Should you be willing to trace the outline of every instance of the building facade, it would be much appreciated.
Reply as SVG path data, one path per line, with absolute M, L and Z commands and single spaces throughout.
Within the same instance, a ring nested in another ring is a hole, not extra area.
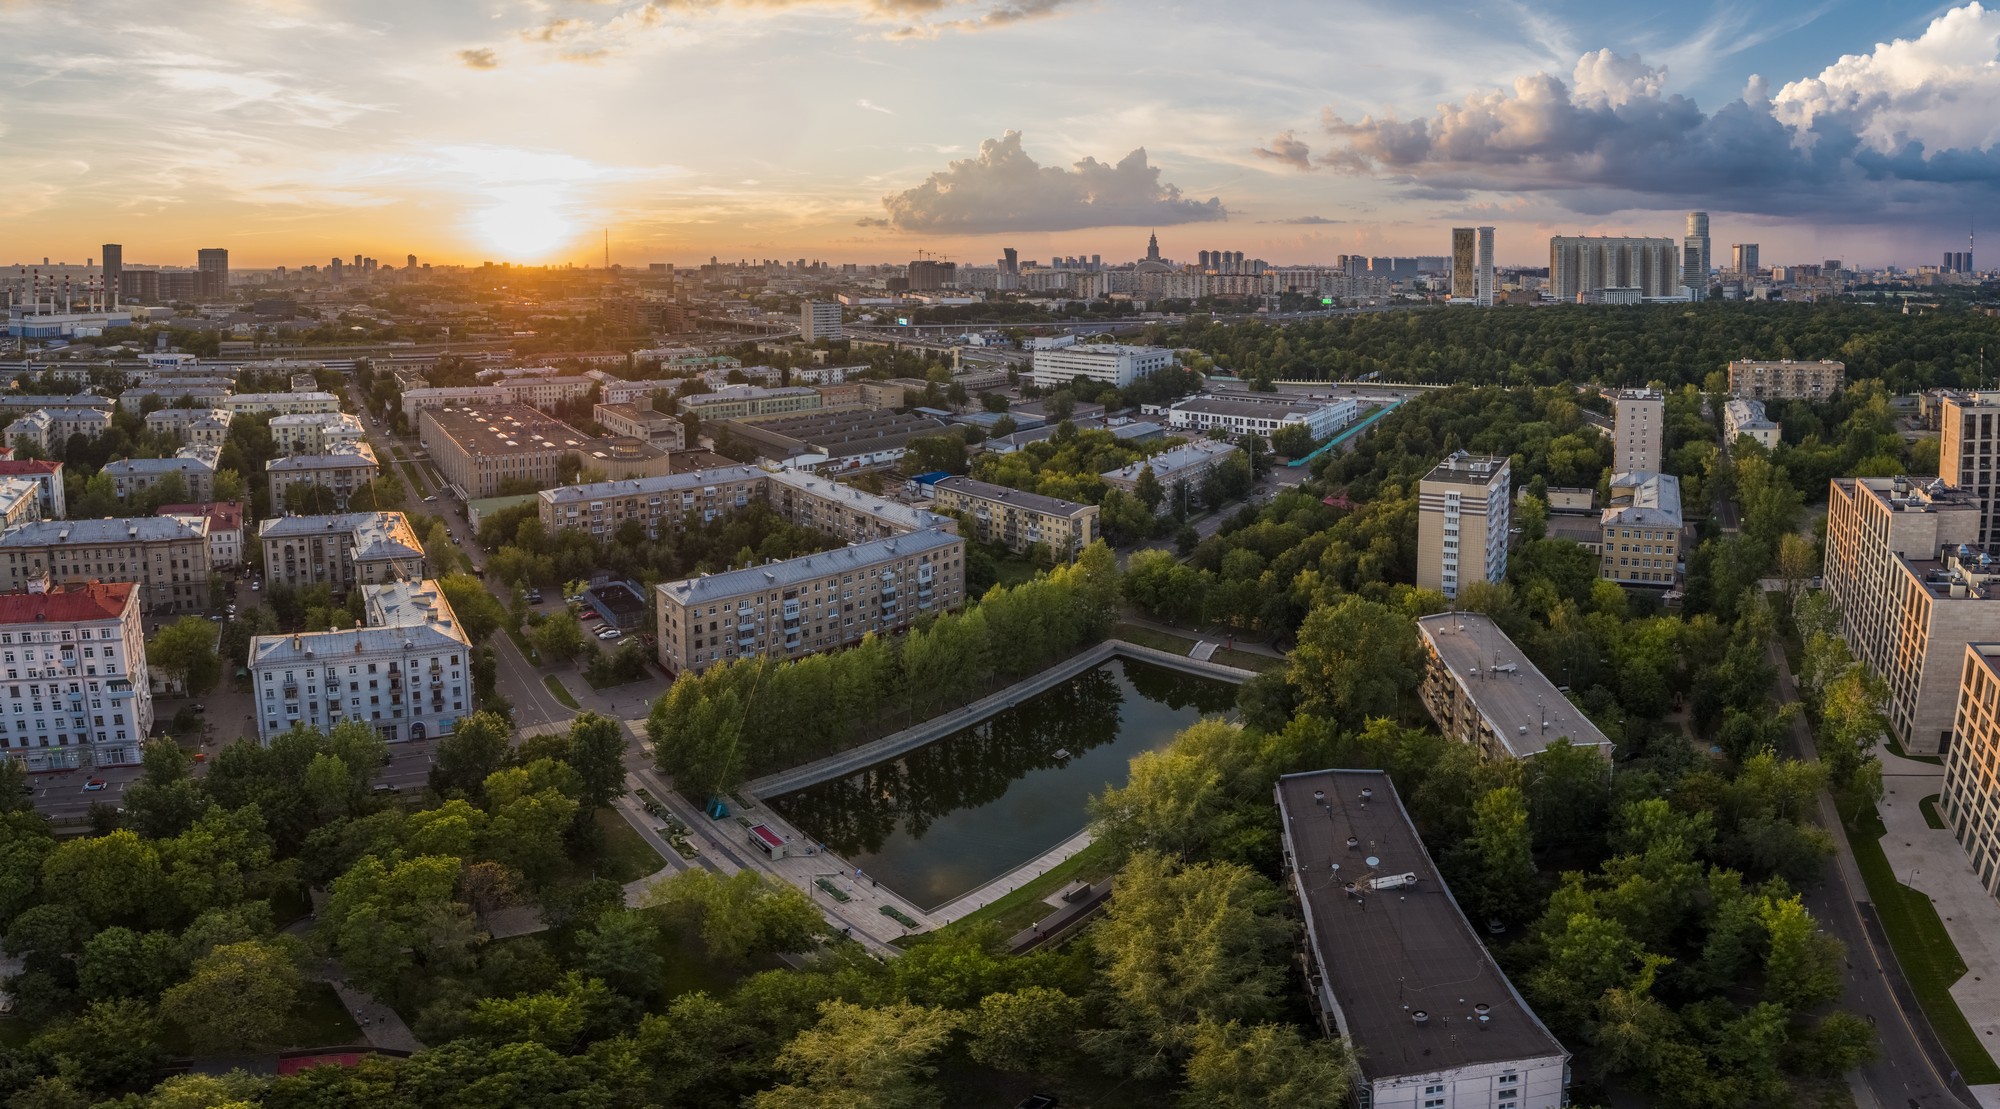
M 1490 617 L 1471 611 L 1453 611 L 1419 618 L 1416 622 L 1427 659 L 1420 697 L 1444 736 L 1476 748 L 1487 758 L 1525 758 L 1537 755 L 1558 740 L 1596 748 L 1609 759 L 1612 749 L 1611 741 L 1532 663 Z
M 940 511 L 957 513 L 978 541 L 1007 548 L 1014 553 L 1025 553 L 1039 543 L 1056 559 L 1068 560 L 1099 537 L 1099 507 L 1076 503 L 953 475 L 933 484 L 934 504 Z
M 1989 894 L 2000 895 L 2000 642 L 1968 643 L 1959 679 L 1952 744 L 1945 761 L 1944 785 L 1937 809 L 1966 853 L 1972 868 Z
M 713 393 L 691 395 L 680 398 L 681 410 L 694 414 L 704 421 L 739 419 L 786 414 L 818 409 L 822 404 L 822 398 L 816 390 L 802 386 L 769 388 L 736 384 Z
M 296 509 L 302 489 L 315 488 L 330 492 L 335 507 L 344 511 L 353 492 L 379 475 L 379 466 L 372 447 L 364 441 L 344 444 L 327 454 L 294 455 L 270 460 L 265 466 L 273 514 L 280 514 Z
M 1557 236 L 1550 239 L 1550 295 L 1557 301 L 1571 302 L 1609 288 L 1636 288 L 1642 297 L 1676 297 L 1683 283 L 1679 249 L 1670 238 Z
M 182 480 L 186 497 L 196 501 L 212 500 L 221 447 L 213 445 L 199 444 L 182 447 L 172 458 L 127 458 L 105 464 L 102 472 L 111 476 L 120 501 L 127 504 L 136 495 L 146 492 L 171 476 L 178 475 Z
M 593 408 L 593 419 L 610 435 L 634 438 L 663 449 L 679 450 L 685 447 L 685 428 L 679 419 L 671 415 L 653 410 L 650 406 L 636 407 L 628 404 L 600 403 Z
M 1163 415 L 1170 427 L 1205 432 L 1219 428 L 1233 439 L 1252 432 L 1268 440 L 1275 432 L 1287 426 L 1304 426 L 1315 440 L 1324 440 L 1354 420 L 1359 403 L 1351 398 L 1312 399 L 1274 395 L 1267 397 L 1233 394 L 1226 396 L 1203 395 L 1177 402 L 1168 407 L 1145 406 L 1145 413 Z
M 496 495 L 504 481 L 544 488 L 559 484 L 558 462 L 570 451 L 570 442 L 580 443 L 586 436 L 534 409 L 516 404 L 467 409 L 431 408 L 419 412 L 420 439 L 444 477 L 472 500 Z
M 1031 378 L 1034 384 L 1043 388 L 1054 388 L 1070 384 L 1077 378 L 1084 378 L 1094 383 L 1122 389 L 1142 377 L 1174 366 L 1174 352 L 1167 348 L 1110 344 L 1089 344 L 1036 350 L 1033 355 Z
M 764 655 L 790 659 L 853 645 L 869 634 L 886 635 L 905 631 L 922 615 L 956 609 L 964 603 L 964 540 L 948 531 L 934 529 L 852 545 L 841 549 L 657 586 L 657 639 L 660 664 L 673 674 L 696 671 L 737 658 Z
M 2000 480 L 1995 480 L 1996 456 L 2000 456 L 2000 392 L 1944 390 L 1939 394 L 1937 423 L 1940 433 L 1940 474 L 1945 482 L 1972 497 L 1980 512 L 1978 542 L 1985 547 L 2000 547 Z
M 1176 486 L 1184 486 L 1190 491 L 1197 489 L 1201 481 L 1241 451 L 1233 444 L 1205 439 L 1196 439 L 1100 475 L 1108 487 L 1136 495 L 1143 473 L 1150 469 L 1155 479 L 1171 496 Z M 1174 506 L 1162 501 L 1159 512 L 1171 511 Z
M 1508 534 L 1511 515 L 1510 460 L 1498 457 L 1475 457 L 1461 450 L 1441 461 L 1420 481 L 1419 512 L 1417 586 L 1455 599 L 1461 587 L 1474 581 L 1497 582 L 1505 578 Z
M 137 763 L 154 719 L 138 586 L 118 581 L 51 590 L 39 587 L 0 595 L 0 665 L 6 669 L 5 699 L 0 701 L 0 759 L 17 761 L 30 772 Z
M 191 408 L 165 408 L 156 410 L 144 416 L 148 433 L 173 435 L 185 444 L 200 444 L 220 447 L 226 439 L 232 415 L 226 409 L 206 407 Z
M 428 410 L 448 408 L 473 408 L 506 404 L 511 403 L 508 393 L 499 386 L 461 386 L 406 389 L 401 393 L 401 406 L 404 417 L 413 427 L 419 423 L 419 413 Z
M 1728 363 L 1729 392 L 1731 396 L 1759 399 L 1798 399 L 1823 402 L 1837 396 L 1844 386 L 1844 363 L 1835 361 L 1743 360 Z
M 1749 398 L 1733 397 L 1725 402 L 1723 413 L 1725 446 L 1733 446 L 1740 437 L 1749 437 L 1767 449 L 1775 449 L 1781 438 L 1781 426 L 1768 418 L 1763 401 Z
M 1471 227 L 1452 228 L 1452 243 L 1449 297 L 1454 300 L 1473 301 L 1477 293 L 1477 264 L 1476 229 Z
M 1614 423 L 1614 456 L 1612 466 L 1614 471 L 1656 471 L 1661 469 L 1663 454 L 1664 398 L 1661 392 L 1651 389 L 1623 389 L 1613 395 Z
M 305 414 L 336 413 L 340 411 L 339 399 L 332 393 L 313 391 L 230 395 L 222 399 L 219 405 L 235 415 L 268 413 L 277 416 Z
M 0 478 L 26 478 L 36 482 L 40 501 L 40 518 L 46 520 L 64 519 L 67 515 L 66 508 L 65 482 L 62 463 L 48 460 L 17 460 L 11 459 L 0 460 Z
M 364 586 L 365 628 L 253 637 L 248 657 L 260 739 L 266 743 L 297 725 L 326 729 L 350 720 L 366 722 L 387 742 L 426 739 L 450 733 L 469 709 L 471 645 L 435 580 Z
M 539 492 L 539 517 L 547 530 L 584 530 L 600 540 L 608 540 L 626 521 L 641 524 L 650 540 L 677 530 L 684 519 L 692 517 L 706 523 L 765 497 L 765 471 L 749 465 L 655 477 L 550 488 Z
M 93 581 L 137 583 L 144 612 L 152 615 L 199 613 L 209 608 L 209 559 L 205 520 L 174 517 L 138 517 L 64 521 L 42 521 L 13 528 L 0 535 L 0 592 L 22 592 L 43 581 L 66 587 L 88 584 Z
M 1710 284 L 1710 271 L 1713 265 L 1712 245 L 1709 230 L 1709 217 L 1707 212 L 1694 211 L 1687 213 L 1686 235 L 1683 240 L 1683 264 L 1682 283 L 1693 300 L 1706 299 Z
M 1678 581 L 1679 554 L 1684 523 L 1678 477 L 1656 472 L 1631 471 L 1614 474 L 1610 481 L 1610 499 L 1600 518 L 1600 577 L 1619 584 L 1668 589 Z
M 836 301 L 809 301 L 801 303 L 800 336 L 805 343 L 812 343 L 822 339 L 836 340 L 844 337 L 841 305 Z
M 339 448 L 361 443 L 364 439 L 364 430 L 358 415 L 337 412 L 287 415 L 272 418 L 269 427 L 280 453 L 290 455 L 329 454 Z
M 403 512 L 367 512 L 336 515 L 292 516 L 263 520 L 257 537 L 264 554 L 264 574 L 273 584 L 282 583 L 299 589 L 326 583 L 337 597 L 356 586 L 426 578 L 430 572 L 422 543 Z
M 108 431 L 111 424 L 111 413 L 105 409 L 57 407 L 36 409 L 8 424 L 5 430 L 8 442 L 15 445 L 28 444 L 45 453 L 61 452 L 72 436 L 80 435 L 92 440 Z

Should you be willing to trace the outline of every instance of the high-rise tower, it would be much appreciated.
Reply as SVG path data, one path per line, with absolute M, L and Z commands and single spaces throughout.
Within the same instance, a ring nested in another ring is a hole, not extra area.
M 119 303 L 119 294 L 122 271 L 122 244 L 102 244 L 102 274 L 105 293 L 105 303 L 107 308 L 116 308 Z
M 1452 244 L 1450 282 L 1450 297 L 1456 300 L 1470 300 L 1476 297 L 1477 289 L 1476 229 L 1468 227 L 1452 228 Z
M 224 248 L 203 248 L 198 250 L 198 287 L 204 296 L 219 297 L 226 295 L 229 275 L 229 251 Z
M 1475 303 L 1481 306 L 1492 306 L 1495 300 L 1496 288 L 1495 257 L 1495 229 L 1489 225 L 1477 229 L 1477 262 L 1475 296 Z
M 1688 290 L 1691 298 L 1697 300 L 1705 299 L 1709 288 L 1709 274 L 1713 262 L 1708 213 L 1704 211 L 1692 211 L 1687 214 L 1686 235 L 1683 242 L 1682 265 L 1682 283 Z

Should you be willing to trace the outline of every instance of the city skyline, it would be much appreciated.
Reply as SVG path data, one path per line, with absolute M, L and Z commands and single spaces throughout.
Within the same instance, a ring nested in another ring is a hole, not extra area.
M 1 75 L 5 169 L 20 195 L 0 220 L 1 263 L 80 262 L 122 242 L 129 265 L 193 264 L 198 246 L 226 246 L 239 270 L 321 263 L 359 253 L 391 260 L 600 264 L 607 230 L 614 263 L 772 257 L 895 263 L 924 250 L 983 266 L 1011 245 L 1025 259 L 1075 253 L 1128 262 L 1155 228 L 1172 258 L 1219 247 L 1278 263 L 1329 263 L 1338 255 L 1448 255 L 1452 226 L 1495 226 L 1500 266 L 1545 265 L 1551 235 L 1678 236 L 1690 209 L 1710 212 L 1715 243 L 1759 242 L 1765 264 L 1840 258 L 1860 265 L 1937 263 L 2000 186 L 2000 124 L 1982 109 L 2000 94 L 2000 12 L 1972 4 L 1916 11 L 1866 0 L 1607 14 L 1571 2 L 1385 15 L 1277 4 L 1246 15 L 1190 6 L 1159 20 L 1120 0 L 828 0 L 500 4 L 480 11 L 270 0 L 246 7 L 195 6 L 166 28 L 133 4 L 129 16 L 0 5 L 0 33 L 17 45 Z

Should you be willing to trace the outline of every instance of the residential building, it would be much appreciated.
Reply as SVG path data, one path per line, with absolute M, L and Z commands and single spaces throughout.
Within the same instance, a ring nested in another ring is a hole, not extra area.
M 955 522 L 930 511 L 846 485 L 832 478 L 801 471 L 786 470 L 766 474 L 764 495 L 776 512 L 789 521 L 855 543 L 925 530 L 958 531 Z
M 601 540 L 607 540 L 627 521 L 641 523 L 649 539 L 656 539 L 677 529 L 683 519 L 693 516 L 705 522 L 748 506 L 752 499 L 764 499 L 766 472 L 755 466 L 732 466 L 725 468 L 618 481 L 554 487 L 539 491 L 539 518 L 550 532 L 561 530 L 584 530 Z
M 1610 499 L 1600 518 L 1600 577 L 1619 584 L 1669 588 L 1678 580 L 1679 551 L 1684 524 L 1678 477 L 1657 472 L 1631 471 L 1614 474 L 1610 482 Z
M 49 460 L 15 460 L 10 457 L 0 461 L 0 479 L 13 478 L 26 478 L 36 482 L 40 501 L 39 518 L 46 520 L 67 518 L 63 463 Z
M 789 659 L 851 645 L 869 634 L 884 635 L 904 631 L 923 615 L 954 610 L 964 603 L 964 540 L 949 531 L 933 529 L 875 540 L 830 551 L 657 586 L 657 639 L 660 664 L 671 673 L 698 672 L 736 658 L 765 655 Z
M 41 582 L 31 582 L 29 588 L 0 595 L 0 659 L 8 670 L 7 698 L 0 701 L 0 760 L 18 761 L 30 772 L 136 764 L 154 719 L 138 585 L 128 582 L 95 582 L 52 590 Z
M 173 517 L 134 517 L 87 520 L 40 521 L 11 528 L 0 536 L 0 592 L 20 592 L 41 581 L 67 586 L 99 581 L 135 582 L 141 586 L 141 602 L 147 614 L 178 614 L 203 612 L 209 607 L 209 562 L 205 520 Z
M 104 409 L 58 407 L 36 409 L 8 424 L 5 429 L 8 442 L 14 445 L 26 443 L 45 453 L 60 452 L 74 435 L 94 439 L 110 429 L 111 413 Z
M 334 507 L 344 511 L 353 492 L 379 475 L 379 465 L 372 447 L 366 441 L 342 444 L 325 454 L 295 455 L 272 459 L 265 465 L 272 512 L 278 514 L 297 510 L 301 487 L 313 487 L 332 493 Z M 314 508 L 325 503 L 315 500 Z
M 204 408 L 219 408 L 231 394 L 231 385 L 226 382 L 219 384 L 196 384 L 192 381 L 177 379 L 138 385 L 127 389 L 118 396 L 118 406 L 130 413 L 141 413 L 149 402 L 165 406 Z
M 672 391 L 673 382 L 660 380 L 631 381 L 616 376 L 604 370 L 588 370 L 584 376 L 596 382 L 599 390 L 600 403 L 604 404 L 650 406 L 652 396 L 663 391 Z
M 0 477 L 0 523 L 7 527 L 34 522 L 43 518 L 41 514 L 41 485 L 32 479 L 23 477 Z
M 1167 348 L 1111 344 L 1090 344 L 1037 350 L 1033 354 L 1031 378 L 1035 386 L 1053 388 L 1070 384 L 1078 377 L 1084 378 L 1094 383 L 1122 389 L 1142 377 L 1174 366 L 1174 352 Z
M 1676 297 L 1683 284 L 1679 249 L 1670 238 L 1557 236 L 1550 239 L 1550 294 L 1556 301 L 1573 302 L 1609 288 L 1634 288 L 1643 297 Z
M 1566 1104 L 1570 1055 L 1541 1022 L 1492 956 L 1478 928 L 1468 921 L 1419 835 L 1388 774 L 1379 770 L 1327 770 L 1281 776 L 1274 789 L 1281 820 L 1285 874 L 1303 922 L 1303 977 L 1322 1031 L 1346 1039 L 1353 1059 L 1351 1103 L 1360 1106 L 1513 1109 L 1558 1109 Z
M 16 394 L 0 392 L 0 413 L 24 413 L 43 408 L 89 408 L 102 409 L 108 413 L 118 403 L 114 398 L 92 394 L 48 395 L 38 394 Z
M 1614 423 L 1614 456 L 1612 466 L 1614 471 L 1656 471 L 1661 469 L 1663 456 L 1664 396 L 1655 389 L 1623 389 L 1613 395 Z
M 679 401 L 682 411 L 694 414 L 704 421 L 730 420 L 791 413 L 821 408 L 821 396 L 814 389 L 802 386 L 770 388 L 746 385 L 731 385 L 712 393 L 684 396 Z
M 1612 751 L 1611 741 L 1532 663 L 1489 616 L 1472 611 L 1452 611 L 1418 618 L 1416 622 L 1426 657 L 1426 669 L 1419 692 L 1425 706 L 1446 737 L 1477 748 L 1486 758 L 1531 758 L 1558 740 L 1598 749 L 1608 760 Z
M 107 463 L 101 471 L 111 477 L 120 501 L 128 503 L 137 494 L 145 492 L 171 475 L 178 475 L 183 483 L 186 496 L 199 502 L 213 499 L 214 478 L 219 465 L 221 447 L 213 445 L 191 445 L 183 447 L 171 458 L 127 458 Z
M 593 418 L 608 434 L 636 439 L 666 450 L 679 450 L 685 446 L 685 427 L 677 417 L 646 407 L 635 407 L 629 404 L 599 403 L 593 408 Z
M 426 578 L 431 573 L 420 538 L 402 512 L 364 512 L 335 515 L 290 516 L 264 520 L 257 535 L 264 554 L 264 574 L 271 583 L 303 588 L 325 583 L 337 597 L 357 586 Z
M 2000 767 L 2000 642 L 1976 642 L 1967 644 L 1959 680 L 1953 742 L 1945 759 L 1944 782 L 1937 809 L 1967 854 L 1971 867 L 1989 894 L 2000 895 L 2000 779 L 1996 779 L 1996 767 Z
M 502 405 L 511 403 L 507 392 L 498 385 L 406 389 L 401 394 L 401 404 L 404 417 L 413 427 L 419 423 L 419 413 L 427 410 L 447 408 L 476 408 Z
M 1190 493 L 1198 489 L 1203 479 L 1220 467 L 1233 455 L 1241 455 L 1240 450 L 1232 444 L 1206 439 L 1195 439 L 1100 475 L 1108 487 L 1136 494 L 1142 474 L 1149 469 L 1171 500 L 1177 487 L 1183 487 Z M 1171 511 L 1175 506 L 1163 500 L 1158 510 L 1163 513 Z
M 502 381 L 496 386 L 502 390 L 508 403 L 523 404 L 542 409 L 548 409 L 560 404 L 588 398 L 597 383 L 587 376 L 516 377 Z
M 1475 299 L 1477 292 L 1476 229 L 1471 227 L 1452 228 L 1452 244 L 1450 282 L 1450 299 L 1470 302 Z
M 1023 554 L 1039 543 L 1057 560 L 1067 560 L 1099 537 L 1099 508 L 953 475 L 933 483 L 934 506 L 941 511 L 957 513 L 974 539 Z
M 222 399 L 219 406 L 228 410 L 234 415 L 270 413 L 275 416 L 320 413 L 335 413 L 340 411 L 340 399 L 333 394 L 321 391 L 230 395 Z
M 185 444 L 202 444 L 220 447 L 226 440 L 232 416 L 226 409 L 206 407 L 190 408 L 164 408 L 153 411 L 144 417 L 148 433 L 173 435 Z
M 1815 401 L 1829 400 L 1838 395 L 1844 386 L 1844 363 L 1827 360 L 1814 362 L 1785 360 L 1741 360 L 1728 363 L 1729 392 L 1731 396 L 1758 399 L 1801 399 Z
M 908 402 L 906 387 L 896 383 L 875 381 L 861 381 L 861 403 L 867 407 L 879 409 L 890 409 L 903 408 Z
M 862 391 L 860 382 L 812 386 L 821 398 L 821 411 L 829 411 L 862 407 Z
M 809 469 L 827 473 L 856 471 L 890 465 L 901 459 L 912 439 L 926 436 L 963 434 L 960 429 L 942 418 L 915 413 L 903 414 L 888 410 L 863 410 L 859 411 L 815 412 L 753 420 L 733 420 L 722 425 L 716 434 L 755 448 L 764 457 L 791 469 Z
M 229 251 L 223 248 L 202 248 L 197 251 L 197 289 L 201 299 L 219 299 L 227 296 L 229 281 Z
M 1960 675 L 1967 643 L 1991 641 L 2000 613 L 2000 564 L 1976 541 L 1982 516 L 1978 499 L 1938 478 L 1838 478 L 1830 483 L 1823 579 L 1826 596 L 1841 613 L 1841 633 L 1851 652 L 1883 677 L 1890 693 L 1884 716 L 1906 752 L 1939 756 L 1950 748 Z
M 1495 261 L 1495 228 L 1488 226 L 1478 227 L 1477 267 L 1474 300 L 1477 305 L 1489 307 L 1495 303 L 1497 285 Z
M 582 433 L 528 406 L 499 405 L 477 408 L 429 408 L 419 411 L 420 440 L 443 476 L 469 500 L 497 495 L 505 481 L 529 488 L 547 488 L 560 483 L 559 461 L 587 438 Z
M 218 571 L 229 570 L 243 565 L 244 522 L 247 506 L 241 502 L 208 502 L 161 505 L 156 511 L 157 516 L 184 517 L 199 517 L 206 520 L 211 570 Z
M 2000 391 L 1972 391 L 1944 390 L 1939 393 L 1937 423 L 1940 434 L 1940 474 L 1944 481 L 1971 496 L 1980 509 L 1978 543 L 1983 546 L 2000 548 L 2000 481 L 1994 474 L 2000 458 Z
M 428 739 L 450 733 L 469 709 L 471 644 L 437 583 L 429 579 L 363 586 L 366 627 L 253 637 L 248 656 L 260 740 L 267 744 L 296 725 L 328 729 L 350 719 L 367 723 L 387 742 Z
M 1477 581 L 1497 582 L 1505 578 L 1511 499 L 1509 459 L 1498 457 L 1477 457 L 1460 450 L 1442 461 L 1420 481 L 1417 586 L 1455 599 L 1462 585 Z
M 831 386 L 845 384 L 851 376 L 870 369 L 867 364 L 853 365 L 822 365 L 791 368 L 789 384 L 811 386 Z M 971 389 L 972 385 L 968 384 L 966 388 Z M 1004 372 L 1001 379 L 1005 382 Z
M 335 449 L 360 443 L 364 440 L 364 429 L 359 417 L 351 413 L 335 412 L 285 415 L 272 418 L 269 426 L 278 450 L 284 454 L 310 455 L 332 453 Z
M 1733 446 L 1739 438 L 1747 436 L 1768 449 L 1773 449 L 1780 443 L 1781 425 L 1768 419 L 1763 401 L 1749 398 L 1733 397 L 1724 403 L 1724 446 Z
M 1687 213 L 1682 255 L 1683 264 L 1682 283 L 1693 300 L 1706 300 L 1710 285 L 1710 271 L 1713 265 L 1712 246 L 1709 231 L 1708 212 L 1693 211 Z
M 837 340 L 844 337 L 841 304 L 836 301 L 808 301 L 801 303 L 800 337 L 806 344 L 822 340 Z
M 1143 414 L 1164 416 L 1169 427 L 1204 432 L 1218 428 L 1233 439 L 1252 432 L 1268 440 L 1280 428 L 1297 425 L 1305 427 L 1315 440 L 1324 440 L 1353 421 L 1358 411 L 1358 402 L 1351 398 L 1313 398 L 1277 394 L 1259 395 L 1198 395 L 1167 406 L 1149 405 L 1142 407 Z

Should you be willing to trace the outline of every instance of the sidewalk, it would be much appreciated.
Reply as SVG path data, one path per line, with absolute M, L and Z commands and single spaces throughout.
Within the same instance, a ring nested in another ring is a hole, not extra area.
M 1088 830 L 1078 833 L 1049 851 L 987 884 L 927 914 L 941 924 L 953 923 L 1018 889 L 1046 873 L 1049 869 L 1079 853 L 1093 841 Z

